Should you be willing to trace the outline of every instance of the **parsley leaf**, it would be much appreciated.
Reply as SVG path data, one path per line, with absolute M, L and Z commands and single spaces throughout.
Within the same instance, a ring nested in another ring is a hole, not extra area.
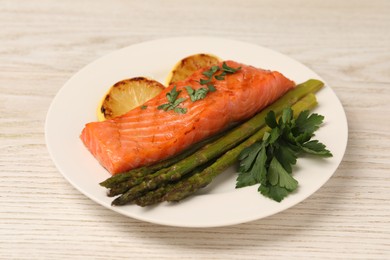
M 209 84 L 208 83 L 207 87 L 210 92 L 215 92 L 216 90 L 214 86 L 215 85 Z
M 177 91 L 176 88 L 176 86 L 174 86 L 172 90 L 166 94 L 166 96 L 169 102 L 171 103 L 175 102 L 175 101 L 180 93 L 181 93 L 181 91 Z
M 281 202 L 290 192 L 286 189 L 282 187 L 269 185 L 268 186 L 264 185 L 261 185 L 258 189 L 259 192 L 263 195 L 278 202 Z
M 199 82 L 201 85 L 206 85 L 210 83 L 211 82 L 211 78 L 207 79 L 200 79 Z
M 275 112 L 271 110 L 266 116 L 265 118 L 265 122 L 269 127 L 273 128 L 277 127 L 277 124 Z
M 223 62 L 222 66 L 222 70 L 227 73 L 236 73 L 239 69 L 240 71 L 241 67 L 235 68 L 230 67 L 225 63 L 227 62 Z
M 268 171 L 268 180 L 271 185 L 285 188 L 290 191 L 294 191 L 297 187 L 298 186 L 298 182 L 287 172 L 278 160 L 274 157 L 271 161 Z
M 277 149 L 274 150 L 275 159 L 276 157 L 280 163 L 287 172 L 291 174 L 293 165 L 295 165 L 297 161 L 297 152 L 293 149 L 291 148 L 290 144 L 286 143 L 282 140 L 279 140 L 279 144 L 277 148 Z
M 312 135 L 319 127 L 323 122 L 324 118 L 324 116 L 314 113 L 310 115 L 308 110 L 306 110 L 299 114 L 299 115 L 296 120 L 295 125 L 299 132 L 304 133 L 306 133 Z
M 196 90 L 193 89 L 189 86 L 185 86 L 185 88 L 187 91 L 189 95 L 192 102 L 194 102 L 201 99 L 205 98 L 207 94 L 209 91 L 209 89 L 205 88 L 200 88 Z
M 172 110 L 177 113 L 184 114 L 187 112 L 187 109 L 185 108 L 178 107 L 180 104 L 186 100 L 186 98 L 178 98 L 178 97 L 181 92 L 181 90 L 179 91 L 176 90 L 176 86 L 174 86 L 172 90 L 170 92 L 166 93 L 166 95 L 168 102 L 158 106 L 157 109 L 167 111 Z
M 237 183 L 236 188 L 248 186 L 253 185 L 259 182 L 262 178 L 262 164 L 265 164 L 266 157 L 265 150 L 263 145 L 259 143 L 255 143 L 254 145 L 243 151 L 243 152 L 240 156 L 241 160 L 240 165 L 240 171 L 248 173 L 246 174 L 240 174 L 237 179 Z M 259 171 L 256 170 L 259 169 Z M 264 170 L 265 172 L 265 167 Z
M 181 114 L 185 114 L 187 112 L 187 108 L 177 107 L 175 107 L 174 110 L 174 112 Z
M 328 150 L 327 150 L 325 145 L 321 143 L 317 140 L 311 140 L 300 145 L 301 149 L 305 152 L 311 154 L 326 157 L 332 157 L 332 153 Z
M 210 79 L 220 68 L 217 66 L 213 66 L 208 70 L 203 72 L 202 74 L 208 78 Z
M 285 108 L 277 121 L 275 113 L 271 111 L 266 115 L 265 120 L 266 124 L 270 127 L 269 131 L 265 133 L 261 142 L 257 142 L 243 150 L 238 157 L 239 163 L 239 172 L 236 181 L 236 188 L 260 184 L 258 191 L 263 195 L 279 202 L 298 188 L 298 183 L 292 175 L 293 167 L 297 161 L 298 155 L 305 153 L 323 157 L 332 157 L 331 151 L 327 150 L 325 145 L 316 140 L 311 140 L 314 133 L 322 124 L 324 117 L 317 114 L 309 114 L 309 111 L 302 111 L 295 119 L 291 108 Z
M 214 78 L 218 80 L 224 80 L 226 75 L 226 73 L 224 72 L 218 75 L 215 75 Z

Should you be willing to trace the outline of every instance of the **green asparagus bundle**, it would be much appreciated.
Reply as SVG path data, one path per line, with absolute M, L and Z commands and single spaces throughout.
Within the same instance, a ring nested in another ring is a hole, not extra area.
M 211 180 L 225 169 L 236 161 L 237 153 L 243 146 L 260 137 L 265 125 L 264 120 L 268 112 L 273 111 L 278 114 L 285 108 L 291 106 L 301 100 L 300 105 L 297 104 L 295 109 L 310 109 L 313 105 L 313 97 L 315 102 L 315 97 L 309 94 L 318 91 L 323 85 L 322 81 L 314 80 L 309 80 L 293 89 L 288 92 L 278 100 L 246 122 L 229 131 L 225 134 L 216 140 L 206 144 L 201 147 L 196 147 L 188 153 L 152 166 L 143 167 L 126 173 L 114 176 L 101 183 L 101 185 L 110 189 L 109 194 L 114 195 L 122 194 L 111 203 L 114 205 L 123 205 L 131 202 L 135 202 L 140 205 L 149 205 L 163 200 L 176 201 L 187 196 L 202 187 L 208 184 Z M 194 174 L 194 170 L 218 158 L 219 158 L 215 163 L 199 173 Z M 153 198 L 148 201 L 148 197 Z
M 159 201 L 179 201 L 187 197 L 195 192 L 211 183 L 213 179 L 221 173 L 227 168 L 237 162 L 239 156 L 242 151 L 256 142 L 261 141 L 264 135 L 269 129 L 269 127 L 265 126 L 241 144 L 230 150 L 222 156 L 213 164 L 203 171 L 192 176 L 186 180 L 175 185 L 173 185 Z M 309 94 L 292 106 L 292 110 L 297 114 L 305 110 L 309 110 L 315 107 L 317 104 L 314 94 Z M 144 205 L 150 205 L 154 203 L 152 200 L 143 202 Z

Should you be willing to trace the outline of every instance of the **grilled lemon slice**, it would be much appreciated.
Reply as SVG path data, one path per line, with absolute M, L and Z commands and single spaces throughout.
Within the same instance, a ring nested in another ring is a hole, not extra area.
M 166 80 L 166 85 L 168 86 L 171 84 L 185 79 L 196 71 L 204 67 L 216 65 L 220 62 L 219 58 L 213 55 L 209 54 L 199 53 L 201 54 L 196 54 L 186 57 L 182 59 L 178 62 L 176 64 L 171 71 Z
M 141 77 L 132 78 L 123 80 L 118 82 L 111 87 L 107 93 L 103 98 L 100 103 L 97 110 L 97 116 L 99 121 L 103 121 L 124 114 L 129 111 L 141 105 L 147 101 L 154 97 L 162 91 L 165 87 L 160 83 L 154 80 Z

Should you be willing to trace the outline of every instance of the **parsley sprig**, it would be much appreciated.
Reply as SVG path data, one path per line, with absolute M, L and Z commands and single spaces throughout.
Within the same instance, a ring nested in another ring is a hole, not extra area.
M 167 111 L 172 110 L 176 112 L 176 113 L 185 114 L 187 111 L 187 109 L 182 107 L 179 107 L 180 104 L 186 100 L 186 98 L 178 98 L 178 97 L 181 92 L 181 90 L 179 91 L 176 90 L 176 86 L 174 86 L 172 90 L 170 92 L 166 93 L 166 98 L 167 96 L 168 103 L 165 103 L 157 107 L 157 109 Z
M 209 89 L 205 88 L 194 89 L 189 86 L 185 86 L 185 88 L 187 91 L 189 95 L 192 102 L 194 102 L 201 99 L 205 98 L 207 94 L 209 91 Z
M 299 155 L 305 153 L 323 157 L 332 157 L 331 151 L 327 150 L 325 145 L 316 140 L 311 140 L 315 132 L 323 122 L 324 116 L 317 114 L 309 114 L 308 110 L 301 112 L 296 119 L 293 116 L 293 111 L 290 107 L 283 110 L 281 117 L 277 120 L 274 112 L 272 111 L 267 114 L 265 121 L 271 130 L 265 133 L 262 142 L 257 142 L 242 151 L 238 158 L 240 162 L 239 170 L 239 174 L 236 181 L 236 188 L 260 184 L 258 191 L 265 196 L 279 202 L 283 200 L 289 194 L 297 189 L 298 185 L 298 181 L 293 178 L 292 173 L 293 165 L 295 165 Z

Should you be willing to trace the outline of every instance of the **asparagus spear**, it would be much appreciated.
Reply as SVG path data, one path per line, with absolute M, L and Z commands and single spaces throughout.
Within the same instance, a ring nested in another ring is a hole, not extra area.
M 118 184 L 113 185 L 107 193 L 107 195 L 111 197 L 119 195 L 126 192 L 127 191 L 131 188 L 136 186 L 140 184 L 144 181 L 146 180 L 146 176 L 150 174 L 152 174 L 157 171 L 157 170 L 153 171 L 148 169 L 139 174 L 136 174 L 135 176 L 128 179 L 122 182 L 116 183 Z M 163 168 L 158 170 L 160 175 L 164 172 L 168 171 L 169 168 Z
M 175 188 L 177 183 L 186 180 L 195 174 L 202 172 L 203 170 L 212 165 L 215 161 L 216 160 L 212 160 L 198 167 L 192 172 L 176 182 L 165 184 L 161 186 L 154 190 L 150 191 L 143 195 L 134 199 L 134 203 L 140 206 L 146 206 L 158 203 L 163 201 L 163 199 L 164 195 L 170 191 Z
M 225 153 L 253 134 L 264 126 L 264 119 L 268 112 L 272 110 L 276 113 L 280 113 L 285 107 L 290 106 L 309 93 L 319 90 L 324 84 L 318 80 L 310 80 L 299 85 L 288 92 L 278 100 L 246 122 L 232 130 L 215 141 L 203 147 L 196 152 L 171 166 L 166 171 L 167 167 L 163 169 L 145 177 L 145 179 L 138 185 L 130 189 L 117 198 L 111 203 L 114 205 L 122 205 L 130 202 L 136 198 L 146 193 L 147 191 L 152 190 L 165 183 L 177 180 L 190 172 L 197 167 Z
M 148 192 L 142 196 L 138 197 L 134 199 L 134 203 L 138 205 L 143 207 L 159 203 L 164 201 L 164 197 L 168 192 L 174 188 L 176 183 L 172 184 L 164 185 L 154 190 Z
M 242 150 L 256 142 L 262 139 L 265 132 L 269 130 L 269 127 L 264 127 L 257 132 L 245 141 L 233 149 L 232 149 L 227 152 L 222 156 L 213 164 L 200 173 L 195 174 L 186 180 L 179 182 L 173 187 L 171 187 L 160 201 L 178 201 L 184 199 L 198 190 L 208 185 L 215 177 L 223 172 L 227 168 L 237 162 L 238 155 L 240 154 Z M 317 102 L 314 94 L 310 93 L 295 104 L 292 107 L 296 115 L 305 110 L 311 109 L 317 105 Z M 145 200 L 143 204 L 147 204 Z

